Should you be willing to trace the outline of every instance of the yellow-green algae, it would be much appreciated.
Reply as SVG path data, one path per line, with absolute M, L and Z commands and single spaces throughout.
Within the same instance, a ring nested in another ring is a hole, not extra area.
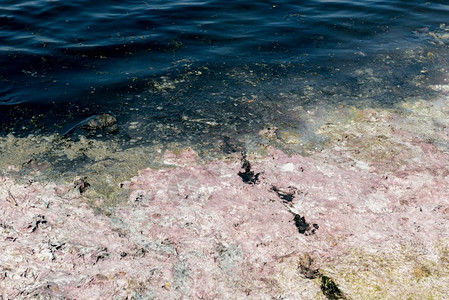
M 449 276 L 449 270 L 441 257 L 436 261 L 425 259 L 415 253 L 414 249 L 402 247 L 400 251 L 393 251 L 386 249 L 380 252 L 367 252 L 363 250 L 355 248 L 350 250 L 346 254 L 336 257 L 322 265 L 322 272 L 337 280 L 339 286 L 346 294 L 351 299 L 444 299 L 449 292 L 448 282 Z
M 11 175 L 18 174 L 23 174 L 22 180 L 52 180 L 62 183 L 70 183 L 76 175 L 85 176 L 93 189 L 88 189 L 92 197 L 102 197 L 111 204 L 120 198 L 121 192 L 119 186 L 120 182 L 138 174 L 139 170 L 149 165 L 149 160 L 159 152 L 151 147 L 134 147 L 123 150 L 116 141 L 102 141 L 83 137 L 78 141 L 67 140 L 58 135 L 42 136 L 31 136 L 24 138 L 17 138 L 10 135 L 0 138 L 0 167 Z M 86 163 L 77 163 L 77 160 L 86 160 Z M 69 165 L 60 167 L 61 162 Z

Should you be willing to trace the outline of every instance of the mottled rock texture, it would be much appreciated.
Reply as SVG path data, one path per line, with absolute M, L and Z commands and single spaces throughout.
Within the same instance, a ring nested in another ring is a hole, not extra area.
M 449 170 L 447 101 L 428 103 L 417 101 L 392 110 L 356 109 L 333 113 L 335 117 L 317 128 L 317 133 L 329 139 L 324 149 L 306 157 L 269 148 L 267 154 L 231 154 L 225 159 L 204 163 L 191 148 L 178 153 L 165 152 L 163 168 L 142 170 L 139 175 L 120 184 L 124 197 L 118 206 L 103 207 L 101 198 L 95 198 L 94 185 L 80 191 L 79 184 L 62 185 L 35 182 L 19 183 L 5 176 L 0 179 L 0 294 L 5 299 L 321 299 L 443 299 L 449 295 Z

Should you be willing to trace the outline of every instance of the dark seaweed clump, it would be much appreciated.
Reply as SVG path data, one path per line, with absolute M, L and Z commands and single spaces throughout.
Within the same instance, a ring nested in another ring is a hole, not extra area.
M 284 203 L 291 203 L 295 197 L 296 188 L 292 187 L 288 187 L 292 190 L 294 191 L 290 192 L 286 192 L 277 188 L 276 186 L 272 186 L 271 190 L 275 192 L 278 196 L 279 198 L 283 200 Z
M 239 172 L 238 174 L 242 179 L 243 182 L 249 184 L 257 184 L 259 181 L 259 177 L 260 173 L 255 173 L 251 170 L 251 166 L 250 162 L 246 159 L 246 155 L 242 153 L 242 166 L 243 172 Z
M 332 300 L 346 300 L 347 298 L 333 280 L 333 279 L 329 277 L 322 274 L 318 268 L 314 265 L 314 261 L 312 257 L 306 252 L 300 259 L 298 264 L 299 272 L 306 278 L 312 280 L 316 278 L 321 278 L 321 283 L 320 287 L 322 292 L 327 299 Z
M 295 225 L 297 228 L 300 234 L 305 234 L 306 236 L 311 235 L 313 235 L 318 228 L 319 230 L 319 225 L 314 223 L 311 225 L 308 223 L 306 221 L 304 216 L 302 217 L 298 214 L 294 214 L 294 217 Z
M 321 275 L 321 290 L 328 300 L 342 300 L 347 299 L 343 294 L 335 282 L 330 278 L 324 275 Z
M 299 262 L 299 270 L 302 275 L 304 275 L 305 278 L 310 279 L 314 279 L 321 275 L 319 269 L 313 267 L 313 260 L 311 256 L 310 255 L 306 253 L 306 254 L 302 256 Z

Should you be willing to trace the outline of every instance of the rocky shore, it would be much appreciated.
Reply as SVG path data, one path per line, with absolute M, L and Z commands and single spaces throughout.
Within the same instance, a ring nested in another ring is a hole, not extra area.
M 329 112 L 318 110 L 305 112 L 317 116 L 308 128 L 326 141 L 320 149 L 301 155 L 296 151 L 304 142 L 300 133 L 290 133 L 271 128 L 260 133 L 266 144 L 260 146 L 262 151 L 235 152 L 218 159 L 205 161 L 192 149 L 161 151 L 159 167 L 147 168 L 114 184 L 112 203 L 89 178 L 79 177 L 69 183 L 17 179 L 21 166 L 11 161 L 3 167 L 8 170 L 0 179 L 0 296 L 5 299 L 444 299 L 449 293 L 449 151 L 449 99 L 447 86 L 434 86 L 442 95 L 433 101 L 409 99 L 393 109 L 345 107 Z M 16 141 L 2 140 L 3 158 Z M 96 176 L 107 176 L 107 166 Z M 35 172 L 41 172 L 39 163 L 35 162 Z M 92 153 L 86 145 L 85 155 Z

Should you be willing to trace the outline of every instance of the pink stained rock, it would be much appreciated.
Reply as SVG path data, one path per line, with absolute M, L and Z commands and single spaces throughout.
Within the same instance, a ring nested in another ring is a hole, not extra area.
M 89 188 L 82 193 L 74 190 L 73 186 L 40 183 L 20 184 L 5 176 L 0 179 L 0 294 L 4 299 L 36 298 L 117 299 L 368 299 L 444 299 L 449 293 L 449 192 L 447 188 L 449 156 L 442 145 L 449 139 L 441 133 L 431 143 L 428 138 L 433 132 L 422 127 L 414 127 L 413 119 L 405 121 L 392 112 L 378 112 L 370 110 L 356 112 L 356 120 L 342 121 L 335 128 L 325 124 L 320 130 L 330 138 L 324 150 L 307 157 L 287 154 L 271 147 L 266 156 L 248 155 L 249 169 L 242 168 L 243 160 L 237 156 L 202 164 L 194 150 L 164 153 L 167 168 L 141 170 L 140 174 L 121 184 L 128 197 L 115 207 L 91 207 L 87 203 L 103 203 L 98 199 L 90 199 Z M 245 182 L 239 174 L 244 170 L 258 175 L 258 180 Z

